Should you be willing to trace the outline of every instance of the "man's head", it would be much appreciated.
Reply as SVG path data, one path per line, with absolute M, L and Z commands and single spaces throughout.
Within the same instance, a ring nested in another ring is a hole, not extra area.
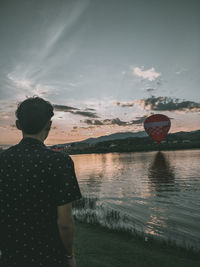
M 18 104 L 18 107 L 15 114 L 17 118 L 16 125 L 18 129 L 22 130 L 23 134 L 23 135 L 36 136 L 41 135 L 42 132 L 42 139 L 46 139 L 47 136 L 51 126 L 51 122 L 50 120 L 53 115 L 54 115 L 53 110 L 53 106 L 47 101 L 37 96 L 35 97 L 28 98 L 22 102 Z

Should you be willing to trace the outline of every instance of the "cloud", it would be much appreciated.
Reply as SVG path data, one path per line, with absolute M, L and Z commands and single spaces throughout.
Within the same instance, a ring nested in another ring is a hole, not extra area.
M 98 120 L 94 120 L 89 119 L 85 120 L 84 121 L 84 122 L 90 125 L 104 125 L 102 121 Z
M 72 114 L 84 116 L 94 118 L 98 118 L 98 115 L 97 117 L 96 113 L 85 111 L 71 111 Z
M 145 90 L 150 93 L 156 90 L 157 89 L 152 88 L 149 88 L 145 89 Z
M 83 121 L 86 123 L 90 125 L 99 125 L 97 126 L 102 125 L 112 125 L 125 126 L 129 126 L 135 124 L 142 124 L 145 119 L 147 116 L 148 115 L 143 115 L 145 116 L 137 117 L 136 120 L 132 120 L 128 122 L 120 120 L 119 118 L 107 119 L 101 120 L 103 121 L 97 120 L 90 120 L 90 119 Z
M 85 130 L 88 129 L 94 129 L 96 127 L 92 126 L 87 126 L 89 127 L 80 127 L 80 128 Z
M 9 113 L 4 111 L 0 111 L 0 119 L 6 120 L 10 118 L 11 117 Z
M 63 105 L 61 105 L 53 104 L 53 106 L 55 110 L 55 111 L 59 111 L 68 112 L 75 110 L 79 110 L 79 109 L 74 107 Z
M 66 112 L 70 112 L 71 114 L 85 116 L 85 117 L 98 118 L 98 115 L 96 113 L 89 111 L 81 111 L 80 109 L 73 107 L 64 105 L 60 105 L 54 104 L 53 106 L 56 112 L 57 111 Z M 88 110 L 92 110 L 94 109 L 90 109 Z
M 21 96 L 20 98 L 25 96 L 30 97 L 34 95 L 36 95 L 40 97 L 43 97 L 52 93 L 53 91 L 55 95 L 56 89 L 56 88 L 52 86 L 46 85 L 48 84 L 37 83 L 30 79 L 23 77 L 27 75 L 23 74 L 18 75 L 18 68 L 16 68 L 16 70 L 7 74 L 8 81 L 11 82 L 12 86 L 13 86 L 21 91 Z
M 147 117 L 148 117 L 148 115 L 144 115 L 144 116 L 139 117 L 138 116 L 136 120 L 132 120 L 132 124 L 142 124 Z
M 188 71 L 187 69 L 183 68 L 181 69 L 176 72 L 174 72 L 178 75 L 179 75 Z
M 114 103 L 118 106 L 125 107 L 133 107 L 134 105 L 134 101 L 124 102 L 120 102 L 118 101 Z
M 10 81 L 12 81 L 15 86 L 22 89 L 27 89 L 31 90 L 33 86 L 32 82 L 26 79 L 20 78 L 13 75 L 15 74 L 11 73 L 7 73 L 9 74 L 7 76 Z
M 136 76 L 140 77 L 144 79 L 146 79 L 150 81 L 153 81 L 160 76 L 162 75 L 154 70 L 156 69 L 152 68 L 147 70 L 143 70 L 143 66 L 142 68 L 136 67 L 134 68 L 133 69 L 133 74 Z
M 73 127 L 73 130 L 72 128 L 71 132 L 76 133 L 78 133 L 80 129 L 83 130 L 94 129 L 95 127 L 96 126 L 92 126 L 82 127 L 84 126 L 80 127 L 75 127 L 77 126 Z
M 158 86 L 162 86 L 163 82 L 163 80 L 159 78 L 156 82 L 157 87 Z
M 11 41 L 7 44 L 5 39 L 2 45 L 7 47 L 1 57 L 1 61 L 6 62 L 3 65 L 3 70 L 0 75 L 1 84 L 0 89 L 1 96 L 17 99 L 21 99 L 27 96 L 37 95 L 41 97 L 46 95 L 53 94 L 53 98 L 63 87 L 62 82 L 67 87 L 67 80 L 69 76 L 64 75 L 66 71 L 67 62 L 76 51 L 77 48 L 81 46 L 79 39 L 82 33 L 82 28 L 77 27 L 82 19 L 89 6 L 90 0 L 83 1 L 75 1 L 71 4 L 70 1 L 61 1 L 60 5 L 53 4 L 54 1 L 46 1 L 51 3 L 45 3 L 38 5 L 39 2 L 34 4 L 33 10 L 31 8 L 31 4 L 27 6 L 22 5 L 22 8 L 16 6 L 19 10 L 18 15 L 20 18 L 21 12 L 26 14 L 26 8 L 32 10 L 33 14 L 37 14 L 37 20 L 31 23 L 31 19 L 26 21 L 26 16 L 20 19 L 16 17 L 11 16 L 11 22 L 16 20 L 17 24 L 8 23 L 8 31 L 11 37 Z M 23 29 L 23 38 L 20 38 L 20 35 L 12 34 L 19 28 Z M 9 17 L 10 12 L 15 9 L 15 5 L 9 8 L 9 3 L 5 9 L 9 13 L 4 15 Z M 77 86 L 77 83 L 71 83 L 72 87 Z M 65 77 L 62 81 L 61 76 Z M 3 92 L 1 92 L 1 87 Z
M 115 119 L 104 119 L 103 121 L 97 120 L 85 120 L 84 122 L 90 125 L 105 125 L 103 126 L 108 125 L 117 125 L 122 126 L 123 124 L 123 126 L 127 125 L 127 122 L 122 121 L 118 118 L 113 118 Z
M 141 104 L 143 104 L 145 109 L 146 108 L 153 110 L 163 110 L 174 111 L 178 110 L 183 111 L 187 111 L 200 112 L 200 103 L 198 103 L 191 101 L 180 101 L 180 99 L 176 98 L 177 99 L 173 99 L 169 97 L 158 97 L 152 96 L 152 97 L 145 99 L 141 100 Z
M 95 109 L 91 108 L 87 108 L 84 110 L 89 111 L 95 111 Z
M 106 125 L 114 125 L 123 126 L 130 125 L 129 122 L 122 121 L 118 118 L 113 118 L 115 119 L 106 119 L 103 121 L 105 124 Z

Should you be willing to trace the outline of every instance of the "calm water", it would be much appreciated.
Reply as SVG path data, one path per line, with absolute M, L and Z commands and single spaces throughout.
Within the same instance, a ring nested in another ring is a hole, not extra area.
M 91 154 L 81 155 L 73 155 L 76 172 L 83 195 L 91 197 L 97 197 L 99 202 L 104 204 L 107 208 L 111 208 L 119 211 L 123 214 L 127 215 L 130 219 L 128 223 L 138 230 L 164 238 L 175 240 L 179 243 L 184 243 L 200 249 L 200 159 L 200 150 L 184 150 L 182 151 L 148 152 L 130 153 Z

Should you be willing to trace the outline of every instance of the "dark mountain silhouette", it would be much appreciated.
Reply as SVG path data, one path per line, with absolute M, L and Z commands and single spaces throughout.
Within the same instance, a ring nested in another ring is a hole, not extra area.
M 128 141 L 130 142 L 132 139 L 132 142 L 137 144 L 138 142 L 141 143 L 144 141 L 144 143 L 148 142 L 153 143 L 153 140 L 147 135 L 145 131 L 134 132 L 120 132 L 109 135 L 99 137 L 95 138 L 89 138 L 82 141 L 60 144 L 52 146 L 53 147 L 64 147 L 70 145 L 74 147 L 98 146 L 99 147 L 100 147 L 102 143 L 103 146 L 108 145 L 116 143 L 119 145 L 121 144 L 122 145 Z M 185 132 L 184 131 L 173 133 L 169 133 L 163 142 L 160 143 L 165 143 L 165 142 L 169 143 L 173 142 L 173 143 L 177 142 L 190 143 L 194 141 L 196 142 L 200 141 L 200 130 L 195 130 L 197 131 Z

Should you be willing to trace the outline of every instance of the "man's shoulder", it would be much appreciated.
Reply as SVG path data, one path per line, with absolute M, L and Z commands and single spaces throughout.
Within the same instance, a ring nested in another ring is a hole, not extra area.
M 17 146 L 15 145 L 11 146 L 9 148 L 5 149 L 2 151 L 1 150 L 0 157 L 4 157 L 9 154 L 11 154 L 17 149 L 15 147 Z
M 68 153 L 64 152 L 54 151 L 50 151 L 48 155 L 52 154 L 48 158 L 48 162 L 50 162 L 53 167 L 54 165 L 54 170 L 58 172 L 63 171 L 67 168 L 68 169 L 73 169 L 74 167 L 74 163 L 72 159 Z
M 65 161 L 64 162 L 68 161 L 71 162 L 72 160 L 69 154 L 65 152 L 55 151 L 51 150 L 53 149 L 47 148 L 46 149 L 46 153 L 47 153 L 52 157 L 50 158 L 56 161 L 63 161 L 61 162 Z
M 31 148 L 29 151 L 33 150 L 33 152 L 37 150 L 35 153 L 41 154 L 39 155 L 49 160 L 52 160 L 54 163 L 59 162 L 69 163 L 73 163 L 73 162 L 69 154 L 65 152 L 55 151 L 50 148 L 46 146 L 42 147 L 38 150 L 38 147 Z M 23 147 L 19 144 L 16 144 L 4 150 L 0 153 L 0 158 L 11 157 L 16 155 L 24 150 L 26 151 L 27 147 Z

